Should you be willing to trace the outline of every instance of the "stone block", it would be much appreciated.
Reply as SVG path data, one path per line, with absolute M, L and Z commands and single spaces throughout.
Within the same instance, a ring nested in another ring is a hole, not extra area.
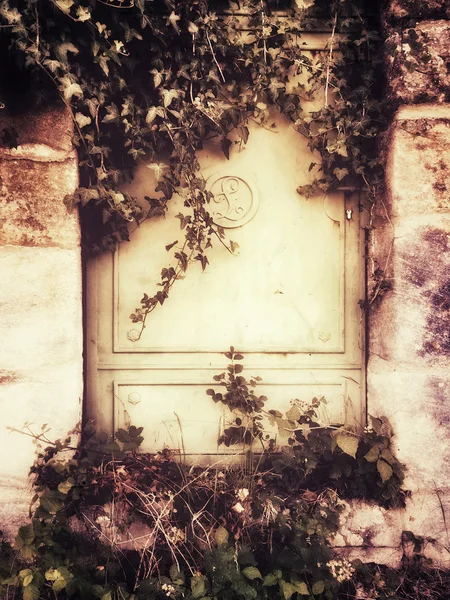
M 0 245 L 39 246 L 59 246 L 65 248 L 75 248 L 80 246 L 80 231 L 77 211 L 69 211 L 63 201 L 65 195 L 73 192 L 78 184 L 77 160 L 75 152 L 57 151 L 47 146 L 34 144 L 11 149 L 0 149 Z
M 389 193 L 387 199 L 387 210 L 391 219 L 397 217 L 408 218 L 416 214 L 450 212 L 450 105 L 440 105 L 405 107 L 399 111 L 393 124 L 387 168 L 387 177 Z
M 43 107 L 36 111 L 20 115 L 11 115 L 5 110 L 0 111 L 0 133 L 5 129 L 14 131 L 17 136 L 17 142 L 20 146 L 27 145 L 42 144 L 50 146 L 52 149 L 67 152 L 71 152 L 73 148 L 72 142 L 73 130 L 72 116 L 70 110 L 63 106 L 51 106 L 49 107 Z
M 409 104 L 425 102 L 433 102 L 438 103 L 447 102 L 450 98 L 450 22 L 442 20 L 420 22 L 416 27 L 401 31 L 394 31 L 387 38 L 385 46 L 387 65 L 387 78 L 390 98 L 397 102 Z
M 17 370 L 24 371 L 52 366 L 56 372 L 60 365 L 73 361 L 80 361 L 82 352 L 81 264 L 80 249 L 66 250 L 58 248 L 33 248 L 8 246 L 0 249 L 0 271 L 2 275 L 2 287 L 0 293 L 0 337 L 2 341 L 0 349 L 0 363 L 3 369 L 13 372 Z
M 368 413 L 376 416 L 383 415 L 388 417 L 395 433 L 394 442 L 394 450 L 399 460 L 407 466 L 406 488 L 412 490 L 413 495 L 422 491 L 433 492 L 436 488 L 447 490 L 450 479 L 450 447 L 448 441 L 450 437 L 450 415 L 448 409 L 450 401 L 450 377 L 448 370 L 424 371 L 402 371 L 393 363 L 387 362 L 376 356 L 371 356 L 368 366 L 367 381 L 369 404 Z
M 392 249 L 387 261 L 383 263 L 388 283 L 393 286 L 391 291 L 387 292 L 379 304 L 374 303 L 369 316 L 370 337 L 369 346 L 370 353 L 392 363 L 395 367 L 410 370 L 429 368 L 445 368 L 448 364 L 450 351 L 450 215 L 421 215 L 407 219 L 394 221 L 394 231 L 373 231 L 373 237 L 390 235 Z
M 415 19 L 419 20 L 430 19 L 450 19 L 450 6 L 448 0 L 428 0 L 425 2 L 422 0 L 390 0 L 385 12 L 387 20 L 393 22 L 408 19 Z

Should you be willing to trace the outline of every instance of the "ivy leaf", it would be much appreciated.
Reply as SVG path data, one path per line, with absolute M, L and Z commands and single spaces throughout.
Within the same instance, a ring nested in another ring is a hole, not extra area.
M 74 3 L 74 0 L 55 0 L 55 4 L 57 5 L 60 10 L 66 14 L 70 14 L 70 10 Z
M 59 492 L 50 490 L 46 490 L 40 497 L 40 506 L 50 514 L 55 514 L 61 509 L 62 505 L 61 500 L 61 496 Z
M 91 122 L 91 118 L 79 112 L 77 112 L 75 116 L 75 119 L 80 128 L 80 129 L 90 124 Z
M 303 11 L 313 6 L 315 2 L 315 0 L 295 0 L 295 3 L 298 10 Z
M 239 132 L 240 136 L 244 143 L 245 144 L 247 143 L 249 136 L 249 130 L 247 126 L 242 126 L 239 130 Z
M 66 102 L 70 102 L 73 96 L 77 97 L 79 98 L 83 96 L 83 92 L 81 87 L 78 83 L 72 82 L 68 76 L 59 79 L 62 85 L 62 89 L 64 98 Z
M 149 72 L 153 75 L 153 80 L 155 89 L 159 87 L 163 80 L 163 73 L 158 71 L 157 69 L 153 69 Z
M 118 107 L 113 103 L 110 104 L 112 105 L 106 106 L 107 115 L 102 119 L 102 122 L 107 123 L 112 122 L 119 118 L 120 116 Z
M 228 161 L 230 157 L 229 151 L 232 144 L 231 140 L 225 137 L 224 136 L 221 140 L 221 146 L 223 153 L 227 159 Z
M 87 21 L 91 18 L 91 14 L 89 8 L 81 6 L 80 5 L 77 9 L 77 20 L 81 22 Z
M 337 445 L 344 453 L 356 458 L 356 454 L 359 444 L 359 440 L 357 436 L 349 434 L 350 433 L 341 432 L 336 435 L 335 440 Z
M 166 17 L 167 23 L 171 25 L 178 34 L 180 31 L 177 23 L 180 19 L 180 15 L 179 17 L 173 10 L 169 16 L 170 17 Z
M 68 59 L 67 55 L 69 51 L 70 52 L 76 55 L 79 51 L 75 45 L 70 42 L 66 42 L 56 45 L 55 52 L 57 56 L 60 61 L 66 64 L 68 63 Z
M 51 73 L 56 73 L 58 69 L 62 66 L 60 62 L 56 60 L 46 59 L 43 63 L 45 67 L 51 71 Z
M 340 169 L 341 168 L 335 168 L 333 171 L 333 173 L 340 182 L 344 177 L 348 175 L 349 173 L 348 169 L 344 168 Z
M 377 461 L 377 469 L 383 482 L 387 481 L 391 478 L 393 474 L 393 470 L 390 464 L 381 459 Z
M 235 254 L 237 249 L 241 248 L 240 247 L 240 245 L 238 243 L 231 240 L 230 241 L 230 248 L 232 253 Z
M 20 527 L 18 533 L 16 537 L 16 545 L 18 541 L 23 545 L 29 545 L 33 542 L 35 537 L 33 525 L 28 523 L 28 525 L 24 525 Z
M 175 89 L 169 89 L 171 90 L 163 89 L 161 93 L 163 100 L 163 104 L 165 108 L 168 108 L 171 104 L 174 99 L 178 97 L 179 93 L 179 91 Z
M 298 406 L 294 404 L 286 413 L 286 418 L 291 421 L 298 421 L 302 413 L 301 412 Z

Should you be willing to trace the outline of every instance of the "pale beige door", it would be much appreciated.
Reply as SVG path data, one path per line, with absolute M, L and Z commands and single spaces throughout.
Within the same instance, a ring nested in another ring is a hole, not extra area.
M 245 374 L 263 377 L 258 391 L 270 398 L 266 407 L 287 410 L 292 399 L 310 400 L 315 396 L 324 396 L 328 402 L 321 417 L 327 423 L 365 421 L 363 323 L 359 302 L 364 296 L 363 238 L 357 195 L 344 190 L 307 199 L 296 193 L 297 186 L 307 181 L 311 156 L 304 140 L 284 118 L 274 113 L 271 130 L 254 124 L 246 147 L 232 149 L 229 161 L 221 154 L 219 142 L 210 144 L 199 156 L 214 199 L 210 206 L 216 220 L 239 247 L 233 256 L 217 242 L 210 254 L 210 264 L 203 273 L 200 264 L 190 267 L 184 280 L 176 282 L 166 303 L 151 314 L 140 341 L 134 341 L 138 329 L 129 318 L 145 291 L 153 294 L 162 268 L 167 266 L 166 245 L 182 237 L 175 214 L 184 211 L 182 199 L 172 199 L 167 217 L 149 221 L 133 233 L 131 242 L 120 245 L 115 255 L 105 255 L 88 264 L 88 412 L 100 426 L 111 431 L 127 423 L 144 426 L 144 450 L 156 451 L 166 446 L 194 455 L 228 452 L 215 443 L 227 417 L 220 406 L 213 403 L 205 390 L 214 386 L 213 376 L 223 371 L 228 361 L 222 354 L 232 345 L 244 355 Z M 142 198 L 154 185 L 149 168 L 141 167 L 129 191 Z

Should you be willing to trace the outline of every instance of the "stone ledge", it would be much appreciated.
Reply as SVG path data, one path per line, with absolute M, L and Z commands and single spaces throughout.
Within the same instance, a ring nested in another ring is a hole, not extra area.
M 25 144 L 17 146 L 16 148 L 0 148 L 0 160 L 29 160 L 34 162 L 53 163 L 59 163 L 71 160 L 77 160 L 77 156 L 74 150 L 69 151 L 65 150 L 57 150 L 45 144 Z

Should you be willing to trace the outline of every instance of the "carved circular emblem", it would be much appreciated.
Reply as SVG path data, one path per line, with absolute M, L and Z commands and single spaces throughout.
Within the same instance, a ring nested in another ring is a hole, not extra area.
M 214 223 L 224 228 L 235 228 L 243 226 L 251 220 L 257 212 L 259 204 L 259 199 L 256 186 L 250 182 L 249 178 L 244 179 L 242 175 L 229 171 L 219 171 L 211 175 L 207 181 L 207 188 L 214 196 L 210 203 L 209 207 Z

